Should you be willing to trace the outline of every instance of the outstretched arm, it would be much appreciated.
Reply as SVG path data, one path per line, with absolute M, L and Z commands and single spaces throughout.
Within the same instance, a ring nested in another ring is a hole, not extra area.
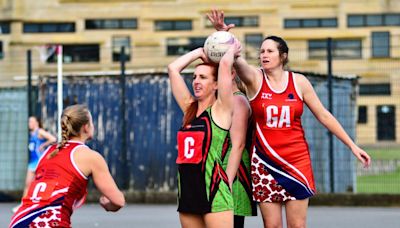
M 193 102 L 194 99 L 181 75 L 181 71 L 187 67 L 191 63 L 200 58 L 204 60 L 206 59 L 203 48 L 198 48 L 178 58 L 174 61 L 168 65 L 168 71 L 172 92 L 179 106 L 184 113 L 189 104 Z
M 250 96 L 254 95 L 257 91 L 261 82 L 257 80 L 260 73 L 258 69 L 248 64 L 245 59 L 239 56 L 234 63 L 234 67 L 238 75 L 248 89 L 249 95 Z M 210 13 L 206 15 L 217 31 L 228 31 L 236 25 L 232 24 L 226 25 L 224 21 L 224 12 L 220 10 L 212 9 Z
M 99 153 L 92 151 L 92 157 L 91 155 L 92 165 L 91 170 L 94 183 L 103 196 L 100 199 L 100 203 L 106 211 L 113 211 L 113 212 L 117 211 L 125 205 L 125 199 L 123 193 L 119 190 L 115 182 L 110 173 L 107 165 L 103 157 Z
M 363 150 L 357 146 L 345 131 L 341 125 L 333 115 L 323 106 L 315 92 L 310 82 L 302 75 L 296 73 L 297 81 L 300 86 L 304 101 L 321 124 L 322 124 L 338 138 L 347 146 L 351 149 L 352 152 L 357 158 L 365 167 L 369 167 L 371 160 L 370 156 Z

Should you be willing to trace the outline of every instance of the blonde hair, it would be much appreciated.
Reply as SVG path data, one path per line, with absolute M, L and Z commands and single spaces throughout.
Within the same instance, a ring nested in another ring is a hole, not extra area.
M 73 105 L 66 108 L 63 112 L 61 118 L 62 140 L 58 144 L 56 149 L 49 154 L 50 158 L 54 157 L 65 145 L 69 139 L 73 136 L 79 136 L 81 128 L 90 121 L 89 117 L 90 113 L 86 105 L 81 105 Z
M 244 94 L 247 95 L 247 88 L 245 84 L 241 80 L 238 75 L 235 75 L 234 80 L 238 89 Z

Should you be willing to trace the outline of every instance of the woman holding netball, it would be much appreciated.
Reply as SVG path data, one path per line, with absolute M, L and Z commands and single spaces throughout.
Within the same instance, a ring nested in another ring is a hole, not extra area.
M 235 53 L 239 53 L 239 46 L 236 42 L 221 59 L 218 67 L 214 64 L 210 64 L 202 48 L 196 49 L 178 58 L 168 66 L 168 70 L 172 92 L 179 106 L 184 113 L 182 128 L 178 132 L 178 156 L 176 161 L 178 165 L 178 211 L 182 227 L 194 228 L 199 227 L 233 227 L 233 203 L 227 175 L 222 166 L 222 162 L 227 152 L 229 140 L 229 130 L 232 120 L 233 101 L 232 84 L 233 79 L 232 68 Z M 194 72 L 192 86 L 195 94 L 191 94 L 181 75 L 181 71 L 199 58 L 204 62 L 197 65 Z
M 356 145 L 333 115 L 325 109 L 315 92 L 311 84 L 305 76 L 297 73 L 285 71 L 284 67 L 288 62 L 288 55 L 289 49 L 286 43 L 281 37 L 269 36 L 262 42 L 259 55 L 261 67 L 257 68 L 249 65 L 242 56 L 236 59 L 234 66 L 239 76 L 246 86 L 254 118 L 256 123 L 255 130 L 254 150 L 252 160 L 253 198 L 259 203 L 265 227 L 282 227 L 282 205 L 285 205 L 287 223 L 288 227 L 305 227 L 307 210 L 309 199 L 316 192 L 308 147 L 301 123 L 301 117 L 303 110 L 303 104 L 306 104 L 318 120 L 347 146 L 358 160 L 367 168 L 370 164 L 371 160 L 369 155 Z M 217 30 L 229 30 L 234 25 L 225 25 L 223 12 L 213 10 L 209 17 Z

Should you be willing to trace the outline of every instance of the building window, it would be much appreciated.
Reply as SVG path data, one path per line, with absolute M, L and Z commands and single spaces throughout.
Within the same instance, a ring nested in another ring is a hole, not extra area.
M 63 62 L 66 63 L 89 62 L 99 62 L 100 58 L 100 49 L 98 44 L 66 44 L 68 45 L 63 45 Z M 57 56 L 54 52 L 53 55 L 50 56 L 47 61 L 48 62 L 52 63 L 57 61 Z
M 62 33 L 75 32 L 75 24 L 73 23 L 24 23 L 23 26 L 23 32 L 26 33 Z
M 120 37 L 113 37 L 112 40 L 112 58 L 114 62 L 122 60 L 121 59 L 121 48 L 124 47 L 126 48 L 124 50 L 125 54 L 125 59 L 126 61 L 130 61 L 131 53 L 131 46 L 130 37 L 128 36 L 122 36 Z
M 354 15 L 356 14 L 352 14 L 348 15 L 347 20 L 348 27 L 359 27 L 378 26 L 399 26 L 400 24 L 400 14 L 360 14 Z
M 10 22 L 0 22 L 0 34 L 9 34 L 10 32 Z
M 205 41 L 207 37 L 193 37 L 189 38 L 168 38 L 167 41 L 167 55 L 170 56 L 177 55 L 181 55 L 186 53 L 199 47 L 203 47 Z
M 390 57 L 390 33 L 388 32 L 372 32 L 372 56 L 376 58 L 386 57 Z
M 245 54 L 246 58 L 253 59 L 257 59 L 259 56 L 259 49 L 263 40 L 263 35 L 261 34 L 246 34 L 245 37 Z
M 356 40 L 332 40 L 332 57 L 336 59 L 357 59 L 361 58 L 362 54 L 362 47 L 361 40 Z M 327 56 L 327 40 L 309 40 L 308 43 L 309 59 L 325 59 Z
M 184 30 L 192 30 L 192 21 L 190 20 L 179 20 L 175 21 L 167 20 L 157 20 L 159 21 L 155 21 L 155 30 L 158 31 L 165 31 Z
M 357 122 L 361 124 L 367 123 L 367 106 L 358 106 L 358 120 Z
M 389 83 L 380 83 L 378 84 L 360 84 L 360 88 L 359 95 L 391 95 L 391 88 Z
M 388 14 L 384 15 L 384 21 L 385 25 L 390 26 L 396 26 L 400 25 L 400 14 Z
M 309 19 L 286 19 L 284 20 L 284 24 L 285 28 L 310 28 L 329 27 L 336 27 L 338 26 L 337 22 L 337 18 L 311 18 Z
M 137 29 L 137 19 L 89 19 L 85 20 L 85 27 L 87 30 L 91 30 L 112 29 Z
M 256 27 L 259 25 L 259 21 L 258 16 L 229 16 L 225 17 L 225 23 L 228 24 L 235 24 L 235 27 Z
M 4 42 L 0 41 L 0 59 L 3 59 L 4 57 L 3 47 L 3 43 Z

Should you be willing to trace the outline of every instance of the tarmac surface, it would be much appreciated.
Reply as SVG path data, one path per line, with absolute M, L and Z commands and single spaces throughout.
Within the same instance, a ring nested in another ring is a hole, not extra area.
M 118 212 L 114 213 L 105 212 L 99 204 L 86 204 L 81 208 L 77 209 L 72 216 L 72 227 L 97 228 L 103 227 L 106 228 L 140 228 L 159 228 L 180 227 L 178 215 L 176 211 L 176 205 L 133 204 L 129 204 Z M 400 228 L 400 208 L 396 207 L 329 207 L 311 206 L 308 211 L 307 227 L 316 228 Z M 17 204 L 14 203 L 0 203 L 0 227 L 7 227 L 12 215 L 11 208 Z M 257 217 L 246 217 L 245 223 L 245 227 L 262 227 L 262 220 L 260 212 Z

